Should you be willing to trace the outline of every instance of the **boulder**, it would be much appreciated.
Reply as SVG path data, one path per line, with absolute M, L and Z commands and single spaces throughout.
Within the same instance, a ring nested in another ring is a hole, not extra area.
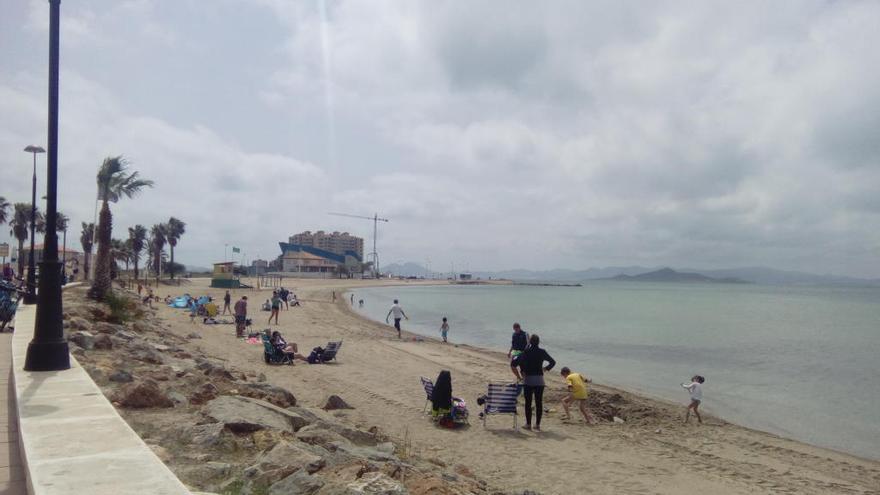
M 266 383 L 238 382 L 237 385 L 239 395 L 267 401 L 279 407 L 286 408 L 297 405 L 297 401 L 294 395 L 286 389 Z
M 222 433 L 225 426 L 221 423 L 212 423 L 210 424 L 198 425 L 190 427 L 186 427 L 180 431 L 180 436 L 188 440 L 192 444 L 204 447 L 214 446 L 220 443 L 222 439 Z
M 72 316 L 64 322 L 67 323 L 67 327 L 73 330 L 90 330 L 92 325 L 89 321 L 84 318 L 77 316 Z
M 68 339 L 73 342 L 78 346 L 83 349 L 90 350 L 94 348 L 94 335 L 87 331 L 77 331 L 70 334 Z
M 337 395 L 330 395 L 327 399 L 322 409 L 327 410 L 350 409 L 354 409 L 345 402 L 342 398 Z
M 202 338 L 201 335 L 195 332 L 192 332 L 187 335 L 188 340 L 189 339 L 200 339 Z
M 298 471 L 277 482 L 269 487 L 269 495 L 285 495 L 292 494 L 311 495 L 315 493 L 324 486 L 324 481 L 303 471 Z
M 94 337 L 93 346 L 95 349 L 104 350 L 109 350 L 113 348 L 113 343 L 110 336 L 104 333 L 100 333 Z
M 315 445 L 335 450 L 336 449 L 335 442 L 346 442 L 347 440 L 337 433 L 316 424 L 302 427 L 296 434 L 296 438 L 303 442 L 311 445 Z
M 96 332 L 102 334 L 115 335 L 121 331 L 125 331 L 125 326 L 106 322 L 98 322 L 94 324 L 92 329 Z
M 203 411 L 206 416 L 216 421 L 224 424 L 225 428 L 234 433 L 246 433 L 264 429 L 273 429 L 293 433 L 307 424 L 305 419 L 293 412 L 282 409 L 267 402 L 251 398 L 236 396 L 222 396 L 209 401 Z
M 216 398 L 219 394 L 219 390 L 212 382 L 208 382 L 201 385 L 189 398 L 190 402 L 194 404 L 204 404 Z
M 387 495 L 400 494 L 402 495 L 408 492 L 401 483 L 380 472 L 367 472 L 360 479 L 347 485 L 348 490 L 353 494 L 378 494 Z
M 174 403 L 164 392 L 162 392 L 156 383 L 150 380 L 144 380 L 142 381 L 136 381 L 125 385 L 113 395 L 112 400 L 123 407 L 134 408 L 173 407 Z
M 159 352 L 152 348 L 142 344 L 140 344 L 135 346 L 131 353 L 132 357 L 137 360 L 152 364 L 163 364 L 165 360 L 163 356 Z
M 188 406 L 189 402 L 185 395 L 177 391 L 169 391 L 167 394 L 169 398 L 173 401 L 175 406 Z
M 120 383 L 129 383 L 133 381 L 133 377 L 131 373 L 125 370 L 117 370 L 108 377 L 109 381 Z
M 262 383 L 267 381 L 267 378 L 265 374 L 260 372 L 257 378 L 257 381 Z
M 297 471 L 304 470 L 310 474 L 320 470 L 324 465 L 324 461 L 318 456 L 290 442 L 282 441 L 277 444 L 271 449 L 260 456 L 255 464 L 245 469 L 244 475 L 251 479 L 252 484 L 259 485 L 271 485 Z

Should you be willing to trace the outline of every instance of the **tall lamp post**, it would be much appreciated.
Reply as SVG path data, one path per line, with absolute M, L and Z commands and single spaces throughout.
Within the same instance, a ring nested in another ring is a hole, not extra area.
M 60 0 L 50 0 L 50 31 L 48 117 L 48 143 L 46 228 L 39 286 L 34 336 L 28 347 L 24 369 L 28 371 L 52 371 L 70 369 L 68 344 L 63 335 L 61 288 L 61 268 L 58 260 L 57 217 L 57 170 L 58 146 L 59 47 Z
M 30 247 L 28 259 L 27 291 L 24 297 L 24 303 L 31 305 L 37 303 L 36 292 L 35 263 L 34 253 L 35 245 L 36 199 L 36 154 L 41 153 L 45 153 L 45 151 L 41 146 L 29 145 L 23 151 L 33 154 L 33 158 L 32 195 L 30 227 Z

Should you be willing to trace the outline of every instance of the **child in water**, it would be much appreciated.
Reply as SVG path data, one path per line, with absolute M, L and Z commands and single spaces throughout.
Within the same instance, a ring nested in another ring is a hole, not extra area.
M 440 329 L 441 335 L 444 343 L 447 343 L 447 336 L 449 329 L 449 327 L 446 316 L 442 318 L 442 323 Z
M 702 394 L 701 385 L 705 382 L 705 378 L 699 375 L 696 375 L 691 378 L 691 383 L 689 384 L 682 383 L 681 386 L 689 392 L 691 401 L 687 408 L 685 423 L 687 423 L 692 409 L 699 423 L 702 424 L 702 420 L 698 410 L 702 400 Z

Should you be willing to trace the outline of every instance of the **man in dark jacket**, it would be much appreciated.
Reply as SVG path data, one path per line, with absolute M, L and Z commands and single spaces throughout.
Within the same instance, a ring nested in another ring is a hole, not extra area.
M 528 334 L 522 330 L 519 323 L 513 323 L 513 331 L 510 349 L 508 353 L 508 358 L 512 360 L 521 354 L 528 346 Z M 518 381 L 522 381 L 522 377 L 516 367 L 511 363 L 511 369 Z

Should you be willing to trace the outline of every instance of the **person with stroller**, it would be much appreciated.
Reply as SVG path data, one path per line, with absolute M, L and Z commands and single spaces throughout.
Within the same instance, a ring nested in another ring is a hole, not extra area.
M 298 353 L 298 347 L 296 343 L 288 343 L 278 330 L 272 332 L 272 335 L 269 342 L 280 352 L 286 354 L 294 359 L 299 359 L 303 361 L 309 361 L 306 357 Z

